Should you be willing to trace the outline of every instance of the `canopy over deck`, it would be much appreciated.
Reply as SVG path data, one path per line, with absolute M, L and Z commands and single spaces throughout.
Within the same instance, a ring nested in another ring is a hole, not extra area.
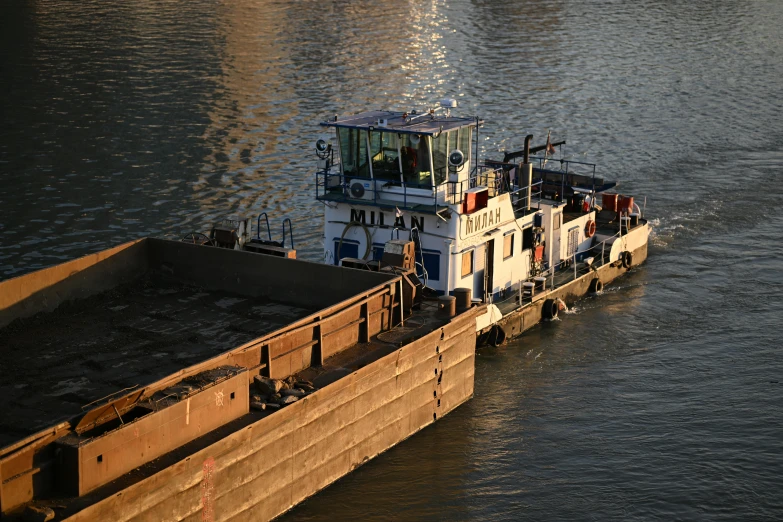
M 475 118 L 462 118 L 425 112 L 426 113 L 408 113 L 389 111 L 370 111 L 340 118 L 336 117 L 333 121 L 322 122 L 321 126 L 343 128 L 351 128 L 371 130 L 387 130 L 399 133 L 415 134 L 431 136 L 439 135 L 440 133 L 483 124 L 483 120 Z

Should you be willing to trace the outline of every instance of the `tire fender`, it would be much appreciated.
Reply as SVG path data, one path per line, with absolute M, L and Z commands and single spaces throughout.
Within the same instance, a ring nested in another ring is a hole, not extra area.
M 556 299 L 546 299 L 543 304 L 542 311 L 542 315 L 543 319 L 551 320 L 557 318 L 559 311 L 559 307 L 558 303 Z

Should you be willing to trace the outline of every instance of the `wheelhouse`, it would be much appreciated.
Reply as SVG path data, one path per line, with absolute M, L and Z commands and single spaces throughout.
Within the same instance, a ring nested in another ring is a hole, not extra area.
M 428 206 L 436 213 L 448 204 L 449 195 L 454 193 L 453 187 L 449 188 L 449 183 L 468 182 L 469 174 L 475 168 L 476 130 L 484 122 L 479 119 L 454 117 L 448 113 L 435 115 L 435 111 L 414 112 L 370 111 L 321 123 L 325 127 L 335 128 L 337 153 L 329 149 L 329 159 L 325 161 L 317 181 L 319 200 L 341 201 L 360 200 L 381 206 L 393 206 L 423 210 Z

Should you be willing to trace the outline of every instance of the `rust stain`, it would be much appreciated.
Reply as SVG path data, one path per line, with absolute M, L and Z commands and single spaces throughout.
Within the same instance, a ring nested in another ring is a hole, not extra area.
M 203 473 L 201 485 L 202 507 L 202 522 L 214 522 L 214 472 L 215 462 L 213 457 L 210 457 L 204 461 L 203 468 Z

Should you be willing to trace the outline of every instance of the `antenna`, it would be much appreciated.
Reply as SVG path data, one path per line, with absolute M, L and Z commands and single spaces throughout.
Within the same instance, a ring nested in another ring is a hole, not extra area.
M 450 115 L 450 110 L 453 108 L 457 108 L 458 104 L 456 99 L 450 98 L 445 98 L 440 101 L 440 107 L 446 109 L 446 116 L 449 117 Z

